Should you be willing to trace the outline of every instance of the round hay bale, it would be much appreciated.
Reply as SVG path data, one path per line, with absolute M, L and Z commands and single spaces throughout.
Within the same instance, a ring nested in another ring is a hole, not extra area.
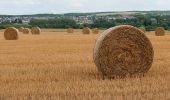
M 29 34 L 29 30 L 30 32 L 29 28 L 24 28 L 23 31 L 24 34 Z
M 19 32 L 23 32 L 24 28 L 25 27 L 21 27 L 17 30 L 19 30 Z
M 41 33 L 41 29 L 38 27 L 34 27 L 31 29 L 31 33 L 34 35 L 39 35 Z
M 98 28 L 94 28 L 93 30 L 92 28 L 92 33 L 94 34 L 98 34 L 99 32 Z
M 17 29 L 13 27 L 11 27 L 7 28 L 4 32 L 4 38 L 7 40 L 17 40 L 18 38 L 18 33 L 19 33 L 18 29 Z
M 74 33 L 74 29 L 72 28 L 68 28 L 67 31 L 67 33 Z
M 90 28 L 86 27 L 84 29 L 83 27 L 82 33 L 85 34 L 90 34 Z
M 157 27 L 155 31 L 155 35 L 158 36 L 164 36 L 165 35 L 165 31 L 163 27 Z
M 141 27 L 139 28 L 142 32 L 146 33 L 146 31 L 144 27 Z
M 102 73 L 103 76 L 109 78 L 122 77 L 122 78 L 127 76 L 130 75 L 143 74 L 147 72 L 151 67 L 153 60 L 154 53 L 152 45 L 150 41 L 145 35 L 144 33 L 139 30 L 139 29 L 129 25 L 121 25 L 123 26 L 119 26 L 111 28 L 107 30 L 100 36 L 96 42 L 94 49 L 93 58 L 94 56 L 94 61 L 100 73 Z

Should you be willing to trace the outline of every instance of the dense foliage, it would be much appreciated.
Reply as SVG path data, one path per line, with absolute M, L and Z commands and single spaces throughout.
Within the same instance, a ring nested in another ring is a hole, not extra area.
M 32 26 L 38 26 L 42 28 L 67 28 L 71 27 L 76 28 L 76 22 L 73 20 L 64 18 L 60 18 L 58 19 L 51 19 L 47 20 L 37 19 L 32 19 L 29 24 Z
M 94 24 L 90 25 L 87 26 L 95 27 L 104 28 L 108 28 L 113 26 L 125 24 L 126 26 L 126 24 L 131 25 L 138 27 L 145 27 L 146 29 L 146 30 L 150 31 L 155 30 L 156 27 L 163 27 L 167 30 L 170 29 L 170 15 L 159 16 L 157 15 L 158 16 L 146 15 L 134 15 L 134 18 L 132 19 L 117 19 L 110 21 L 105 20 L 107 19 L 99 19 L 94 21 Z

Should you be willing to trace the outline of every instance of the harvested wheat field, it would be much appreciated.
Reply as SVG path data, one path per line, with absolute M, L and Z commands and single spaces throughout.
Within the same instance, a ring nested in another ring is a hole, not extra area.
M 0 96 L 0 100 L 128 100 L 166 100 L 170 99 L 170 44 L 170 35 L 167 35 L 160 37 L 155 36 L 154 32 L 146 33 L 148 38 L 151 40 L 154 50 L 154 59 L 153 64 L 151 68 L 148 73 L 144 77 L 140 78 L 139 77 L 133 78 L 115 79 L 109 80 L 110 79 L 102 80 L 101 76 L 98 74 L 98 70 L 93 61 L 93 48 L 95 44 L 95 41 L 99 34 L 83 35 L 81 30 L 77 30 L 72 34 L 68 34 L 67 31 L 57 30 L 47 30 L 43 29 L 41 35 L 26 35 L 20 34 L 20 39 L 13 41 L 9 41 L 4 39 L 2 30 L 0 33 Z

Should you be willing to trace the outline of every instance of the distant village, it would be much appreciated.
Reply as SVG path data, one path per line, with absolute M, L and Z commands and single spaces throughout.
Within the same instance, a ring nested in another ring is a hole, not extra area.
M 151 31 L 160 26 L 164 27 L 166 30 L 170 29 L 170 13 L 169 11 L 165 12 L 160 11 L 160 12 L 151 11 L 149 12 L 114 12 L 108 13 L 110 12 L 100 13 L 79 13 L 59 14 L 47 14 L 27 15 L 19 15 L 21 16 L 0 15 L 0 28 L 2 29 L 11 26 L 19 27 L 22 26 L 29 27 L 34 26 L 38 26 L 42 28 L 66 28 L 71 27 L 78 28 L 76 29 L 82 28 L 85 26 L 92 28 L 96 28 L 94 27 L 101 28 L 107 28 L 118 25 L 122 24 L 126 24 L 131 25 L 138 27 L 144 27 L 147 29 L 145 30 Z M 55 21 L 55 23 L 52 22 Z
M 73 20 L 78 24 L 91 24 L 95 23 L 92 21 L 99 19 L 104 19 L 108 21 L 108 22 L 111 21 L 118 19 L 133 19 L 136 17 L 130 16 L 118 16 L 114 17 L 112 16 L 96 16 L 92 15 L 94 16 L 63 16 L 57 17 L 59 16 L 53 17 L 46 16 L 42 17 L 37 17 L 33 16 L 35 17 L 27 16 L 28 17 L 22 16 L 17 17 L 19 16 L 4 16 L 0 17 L 0 24 L 4 22 L 14 23 L 23 24 L 30 24 L 28 23 L 32 20 L 30 19 L 39 19 L 46 20 L 58 18 L 68 18 Z

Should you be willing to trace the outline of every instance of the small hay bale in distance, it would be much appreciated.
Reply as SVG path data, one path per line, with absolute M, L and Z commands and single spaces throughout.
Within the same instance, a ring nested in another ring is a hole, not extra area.
M 17 29 L 14 27 L 11 27 L 7 28 L 4 32 L 4 38 L 7 40 L 17 40 L 18 39 L 18 35 L 19 33 L 18 29 Z
M 40 35 L 41 31 L 42 30 L 38 27 L 35 27 L 31 28 L 31 33 L 34 35 Z
M 84 29 L 83 27 L 82 33 L 85 34 L 90 34 L 90 28 L 86 27 Z
M 23 34 L 29 34 L 30 29 L 28 28 L 24 28 L 23 30 Z
M 130 75 L 140 75 L 148 72 L 152 65 L 153 59 L 154 54 L 153 47 L 150 41 L 145 35 L 144 33 L 139 30 L 139 29 L 129 25 L 121 25 L 123 26 L 119 26 L 111 28 L 105 31 L 97 40 L 94 48 L 94 52 L 93 55 L 94 61 L 100 73 L 102 73 L 103 76 L 109 78 L 113 78 L 118 77 L 123 78 Z
M 146 33 L 146 29 L 143 27 L 138 28 L 143 32 Z
M 17 30 L 19 30 L 19 32 L 23 32 L 24 28 L 25 27 L 21 27 Z
M 67 33 L 74 33 L 74 29 L 72 28 L 68 28 L 67 31 Z
M 165 31 L 163 27 L 157 27 L 155 31 L 155 35 L 158 36 L 164 36 L 165 35 Z
M 94 28 L 93 30 L 92 28 L 92 33 L 94 34 L 98 34 L 99 32 L 98 28 Z

